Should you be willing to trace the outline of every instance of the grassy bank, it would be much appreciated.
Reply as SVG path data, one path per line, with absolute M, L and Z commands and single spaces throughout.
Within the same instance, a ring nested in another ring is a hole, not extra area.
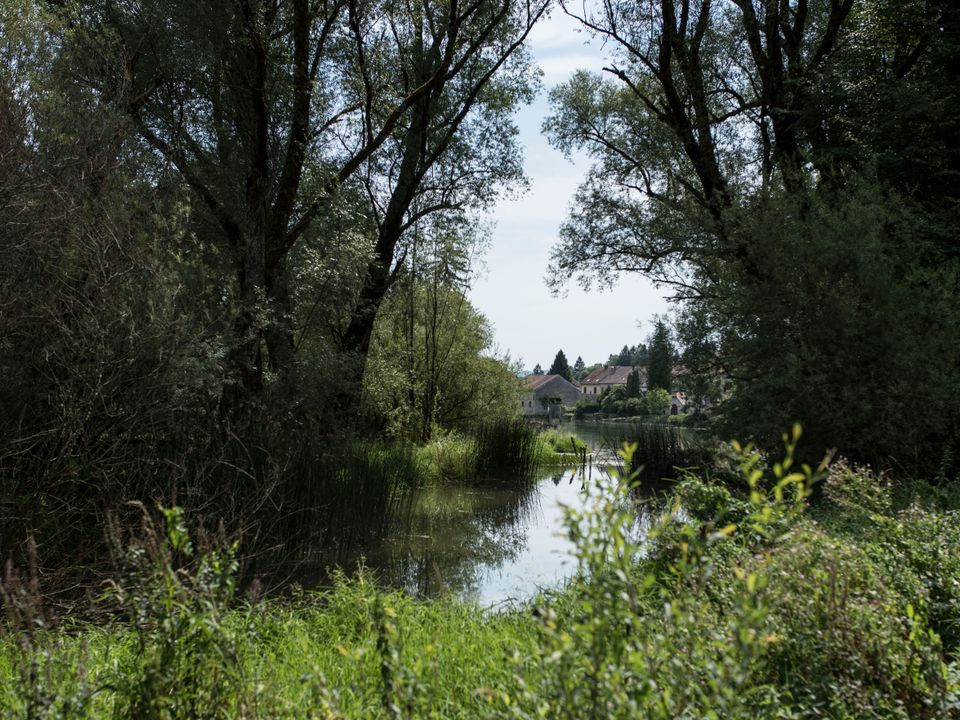
M 532 477 L 539 468 L 578 465 L 587 449 L 586 445 L 572 434 L 551 429 L 540 431 L 522 421 L 508 421 L 483 425 L 473 437 L 452 433 L 436 435 L 430 442 L 416 448 L 415 452 L 423 471 L 423 479 L 428 481 L 490 479 L 524 481 Z
M 772 718 L 960 718 L 958 647 L 960 622 L 960 525 L 955 495 L 917 484 L 899 487 L 865 470 L 840 464 L 820 476 L 824 498 L 812 510 L 807 506 L 816 471 L 793 471 L 791 456 L 766 471 L 758 455 L 738 449 L 733 453 L 744 491 L 690 477 L 678 484 L 675 504 L 644 537 L 637 537 L 631 495 L 595 496 L 590 510 L 568 517 L 581 573 L 567 587 L 528 606 L 494 614 L 456 601 L 420 602 L 382 591 L 365 579 L 340 579 L 330 591 L 264 603 L 235 597 L 230 552 L 202 553 L 190 543 L 179 513 L 167 512 L 165 533 L 148 527 L 124 554 L 124 568 L 107 601 L 119 615 L 111 626 L 52 626 L 31 594 L 30 579 L 3 583 L 8 618 L 0 648 L 0 707 L 5 717 L 125 717 L 150 718 L 232 717 Z

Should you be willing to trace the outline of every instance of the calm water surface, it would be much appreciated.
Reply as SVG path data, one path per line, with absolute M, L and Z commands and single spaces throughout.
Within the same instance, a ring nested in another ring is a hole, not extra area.
M 498 481 L 442 484 L 420 490 L 410 518 L 410 532 L 389 538 L 363 552 L 365 564 L 385 582 L 419 596 L 453 595 L 475 600 L 484 606 L 494 606 L 514 600 L 530 599 L 539 589 L 557 586 L 577 570 L 564 525 L 564 506 L 582 509 L 588 501 L 582 489 L 585 481 L 602 488 L 613 482 L 603 467 L 593 463 L 585 469 L 558 469 L 546 471 L 524 489 Z M 594 450 L 614 447 L 611 441 L 621 429 L 591 422 L 564 424 L 562 431 L 575 433 Z M 344 558 L 343 565 L 356 564 L 358 557 Z

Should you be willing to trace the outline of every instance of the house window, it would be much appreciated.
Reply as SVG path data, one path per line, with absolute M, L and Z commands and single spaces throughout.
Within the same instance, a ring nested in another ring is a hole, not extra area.
M 593 394 L 596 394 L 596 391 L 597 389 L 595 385 L 593 388 Z

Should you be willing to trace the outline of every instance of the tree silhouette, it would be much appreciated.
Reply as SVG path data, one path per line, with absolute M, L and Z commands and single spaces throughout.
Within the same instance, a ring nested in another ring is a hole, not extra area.
M 564 353 L 561 348 L 558 352 L 551 366 L 548 374 L 554 374 L 559 375 L 569 381 L 572 380 L 572 375 L 570 367 Z

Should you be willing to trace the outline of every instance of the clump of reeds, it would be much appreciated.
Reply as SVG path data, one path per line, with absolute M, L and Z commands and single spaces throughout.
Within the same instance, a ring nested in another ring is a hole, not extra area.
M 655 483 L 665 480 L 673 480 L 679 476 L 678 468 L 687 469 L 702 468 L 709 460 L 711 455 L 709 443 L 699 434 L 689 429 L 662 423 L 636 423 L 625 429 L 618 439 L 618 447 L 628 444 L 637 446 L 631 457 L 630 467 L 625 469 L 631 474 L 635 474 L 642 483 Z
M 475 465 L 478 476 L 502 480 L 527 481 L 533 477 L 539 464 L 542 449 L 537 430 L 520 419 L 492 421 L 481 425 L 476 434 L 476 458 Z
M 416 487 L 420 484 L 423 472 L 412 447 L 406 445 L 362 442 L 346 442 L 331 446 L 303 446 L 290 453 L 280 471 L 282 487 L 278 493 L 284 506 L 284 535 L 287 543 L 298 542 L 308 548 L 354 548 L 384 536 L 392 529 L 402 529 L 411 511 Z

